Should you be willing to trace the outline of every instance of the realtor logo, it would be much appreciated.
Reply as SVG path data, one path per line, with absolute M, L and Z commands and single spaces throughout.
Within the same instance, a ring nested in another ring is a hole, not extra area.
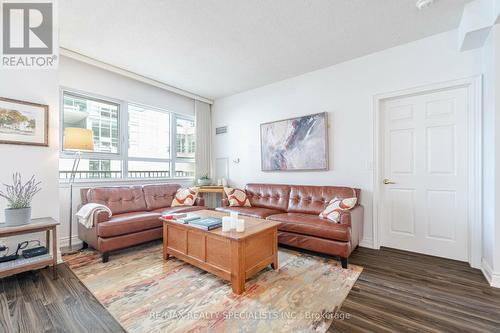
M 2 2 L 2 66 L 18 68 L 23 67 L 53 68 L 57 59 L 55 52 L 54 37 L 55 33 L 54 18 L 54 5 L 53 1 L 35 2 L 30 2 L 16 1 Z

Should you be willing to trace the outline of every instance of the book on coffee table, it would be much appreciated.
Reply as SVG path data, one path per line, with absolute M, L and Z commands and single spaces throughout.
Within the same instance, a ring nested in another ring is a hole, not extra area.
M 205 230 L 212 230 L 218 228 L 222 226 L 222 220 L 219 218 L 201 218 L 195 220 L 189 221 L 189 225 L 190 225 L 197 228 Z
M 183 224 L 187 224 L 193 221 L 198 220 L 201 218 L 199 217 L 186 217 L 182 218 L 176 219 L 176 222 Z
M 163 219 L 168 220 L 176 220 L 187 217 L 187 214 L 185 213 L 163 213 L 162 216 Z

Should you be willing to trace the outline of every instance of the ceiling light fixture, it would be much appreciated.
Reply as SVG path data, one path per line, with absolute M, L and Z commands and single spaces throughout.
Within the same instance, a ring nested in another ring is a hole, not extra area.
M 420 10 L 424 9 L 428 7 L 438 0 L 418 0 L 416 3 L 416 7 Z

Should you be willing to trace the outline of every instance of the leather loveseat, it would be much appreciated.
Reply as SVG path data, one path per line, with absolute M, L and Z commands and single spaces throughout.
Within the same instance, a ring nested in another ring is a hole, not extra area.
M 197 196 L 194 206 L 184 206 L 170 207 L 176 192 L 181 186 L 177 184 L 152 184 L 154 185 L 132 186 L 101 187 L 81 189 L 81 198 L 82 204 L 91 203 L 97 203 L 105 205 L 112 211 L 112 217 L 108 216 L 108 212 L 97 212 L 94 218 L 94 224 L 93 228 L 87 228 L 78 222 L 79 237 L 84 243 L 84 247 L 89 245 L 101 252 L 103 263 L 108 261 L 110 251 L 116 250 L 162 238 L 163 224 L 159 218 L 163 212 L 175 213 L 188 212 L 205 209 L 203 197 Z
M 247 184 L 245 190 L 252 207 L 229 207 L 227 198 L 222 200 L 222 206 L 216 210 L 227 212 L 235 211 L 242 215 L 282 222 L 278 228 L 278 243 L 326 254 L 340 257 L 342 266 L 346 269 L 348 258 L 352 251 L 358 246 L 363 222 L 363 207 L 359 205 L 360 190 L 347 187 L 321 186 L 284 185 L 278 184 Z M 354 194 L 358 198 L 356 206 L 352 209 L 341 213 L 340 223 L 335 223 L 319 217 L 320 212 L 324 210 L 330 201 L 335 198 L 342 199 L 353 197 Z

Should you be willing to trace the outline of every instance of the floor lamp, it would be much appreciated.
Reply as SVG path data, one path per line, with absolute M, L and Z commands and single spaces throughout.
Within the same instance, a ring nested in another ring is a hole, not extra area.
M 65 255 L 74 253 L 80 250 L 82 246 L 73 246 L 72 241 L 73 210 L 73 185 L 81 157 L 81 153 L 84 151 L 94 151 L 93 134 L 92 130 L 81 128 L 65 128 L 64 133 L 63 148 L 67 151 L 75 151 L 75 156 L 69 180 L 70 188 L 70 208 L 69 231 L 69 246 L 61 248 L 61 254 Z

